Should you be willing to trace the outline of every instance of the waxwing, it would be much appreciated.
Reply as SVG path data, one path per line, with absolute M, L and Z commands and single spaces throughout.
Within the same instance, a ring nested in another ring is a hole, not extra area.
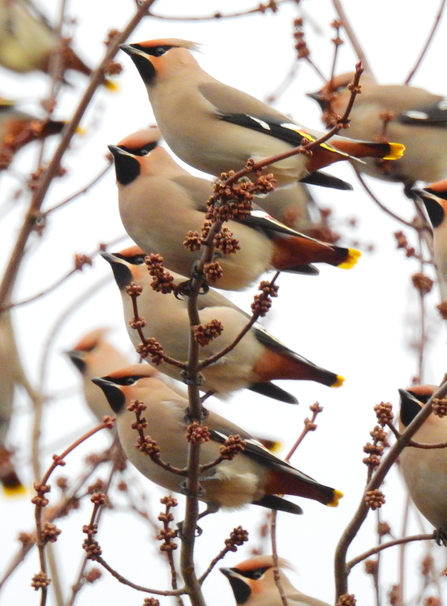
M 415 505 L 420 512 L 440 533 L 445 535 L 447 528 L 447 448 L 431 449 L 422 449 L 408 446 L 402 452 L 399 458 L 401 471 L 411 497 Z M 399 390 L 401 402 L 399 421 L 400 432 L 406 428 L 433 394 L 437 387 L 430 385 L 420 385 L 411 387 L 406 390 Z M 447 442 L 447 417 L 441 417 L 431 413 L 420 428 L 416 431 L 412 439 L 416 442 L 428 444 L 443 443 Z
M 65 125 L 64 121 L 42 120 L 26 112 L 20 111 L 14 102 L 6 99 L 0 98 L 0 170 L 6 168 L 10 163 L 14 154 L 25 145 L 35 140 L 40 140 L 52 135 L 60 133 Z
M 298 403 L 294 397 L 270 382 L 279 379 L 311 380 L 333 387 L 343 385 L 343 377 L 315 365 L 286 347 L 266 332 L 260 325 L 256 323 L 233 349 L 215 363 L 200 370 L 205 380 L 203 389 L 223 396 L 239 389 L 246 388 L 289 403 Z M 185 363 L 188 357 L 189 322 L 186 297 L 158 292 L 150 287 L 152 280 L 144 263 L 145 255 L 138 247 L 132 247 L 117 253 L 101 253 L 111 266 L 122 297 L 125 322 L 131 339 L 136 348 L 141 341 L 137 332 L 128 325 L 134 316 L 132 300 L 125 289 L 133 283 L 142 286 L 143 290 L 137 300 L 138 312 L 145 320 L 144 333 L 146 338 L 155 338 L 161 345 L 165 354 Z M 226 298 L 217 292 L 211 290 L 198 298 L 199 315 L 203 326 L 215 319 L 221 322 L 224 328 L 221 335 L 199 349 L 202 360 L 216 354 L 233 342 L 247 324 L 249 317 Z M 162 371 L 175 379 L 181 379 L 181 369 L 164 362 Z M 186 277 L 170 272 L 176 285 L 187 283 Z
M 9 312 L 5 312 L 0 315 L 0 438 L 0 482 L 6 495 L 17 495 L 25 493 L 25 489 L 15 469 L 13 458 L 13 453 L 8 447 L 8 435 L 13 413 L 15 386 L 23 383 L 23 372 L 16 345 L 15 338 Z
M 79 370 L 83 381 L 83 388 L 85 400 L 91 411 L 99 421 L 102 421 L 103 417 L 110 414 L 110 407 L 106 399 L 102 390 L 92 383 L 92 378 L 105 375 L 130 364 L 130 360 L 112 345 L 105 337 L 110 330 L 106 328 L 99 328 L 91 331 L 84 335 L 76 344 L 72 350 L 66 352 L 74 366 Z
M 201 485 L 203 489 L 198 498 L 207 503 L 207 513 L 214 512 L 221 508 L 239 508 L 250 503 L 297 514 L 303 512 L 299 506 L 275 495 L 283 494 L 299 496 L 316 500 L 326 505 L 336 506 L 342 494 L 334 489 L 321 485 L 271 453 L 242 429 L 209 410 L 205 423 L 210 432 L 210 440 L 203 443 L 200 449 L 200 461 L 203 466 L 213 462 L 220 456 L 220 447 L 229 435 L 240 435 L 246 443 L 244 450 L 231 460 L 225 460 L 217 466 L 201 471 Z M 146 364 L 138 364 L 116 371 L 105 377 L 92 379 L 102 389 L 117 417 L 118 435 L 125 454 L 138 470 L 149 479 L 169 491 L 182 492 L 184 477 L 173 473 L 155 463 L 135 446 L 138 435 L 132 427 L 136 419 L 135 413 L 127 409 L 133 401 L 142 402 L 146 407 L 143 413 L 146 425 L 144 433 L 157 443 L 162 461 L 178 469 L 183 469 L 187 466 L 188 446 L 185 433 L 188 423 L 184 416 L 190 402 L 173 391 L 157 376 L 158 372 Z
M 395 162 L 384 162 L 380 160 L 367 160 L 365 165 L 357 165 L 358 170 L 380 179 L 403 182 L 408 185 L 420 180 L 427 182 L 437 181 L 447 176 L 447 155 L 441 152 L 447 145 L 447 103 L 445 98 L 439 95 L 435 95 L 421 88 L 403 85 L 379 85 L 370 74 L 365 72 L 360 79 L 361 94 L 357 96 L 350 117 L 351 121 L 348 135 L 355 139 L 367 139 L 383 141 L 396 141 L 405 145 L 405 155 Z M 319 91 L 308 95 L 319 103 L 324 112 L 323 120 L 329 128 L 332 123 L 335 114 L 343 115 L 350 97 L 350 92 L 347 87 L 353 78 L 354 73 L 346 73 L 335 77 Z
M 68 43 L 59 37 L 58 33 L 31 0 L 0 0 L 0 65 L 17 73 L 25 73 L 37 70 L 50 73 L 53 53 L 58 52 L 62 41 L 63 45 L 61 56 L 63 63 L 63 70 L 69 69 L 77 71 L 87 76 L 91 75 L 92 69 L 83 62 Z M 117 88 L 115 84 L 105 78 L 104 85 L 113 90 Z
M 433 229 L 433 247 L 434 261 L 436 266 L 439 285 L 442 300 L 447 299 L 447 223 L 446 219 L 447 205 L 447 180 L 436 182 L 421 190 L 413 188 L 413 192 L 417 193 L 422 200 L 424 204 Z
M 121 46 L 134 62 L 146 87 L 157 123 L 167 143 L 177 156 L 190 165 L 207 173 L 220 177 L 221 173 L 244 168 L 248 159 L 260 160 L 289 151 L 294 147 L 301 145 L 303 139 L 314 140 L 321 135 L 300 125 L 271 107 L 243 92 L 221 83 L 201 69 L 190 51 L 196 49 L 197 45 L 188 41 L 176 39 L 159 39 Z M 402 145 L 360 142 L 338 136 L 331 138 L 331 144 L 325 143 L 316 148 L 311 155 L 299 154 L 276 162 L 265 169 L 263 173 L 273 173 L 279 187 L 289 185 L 334 162 L 354 157 L 374 156 L 391 159 L 399 157 L 403 151 Z
M 187 234 L 192 231 L 201 235 L 207 209 L 207 202 L 213 193 L 213 183 L 193 176 L 178 165 L 163 147 L 158 145 L 161 135 L 156 127 L 131 134 L 121 141 L 118 146 L 108 146 L 115 159 L 121 219 L 128 234 L 146 253 L 161 253 L 167 266 L 178 273 L 189 276 L 193 263 L 202 257 L 203 248 L 190 253 L 183 243 Z M 224 227 L 230 230 L 241 248 L 228 254 L 223 253 L 224 246 L 217 248 L 215 257 L 223 268 L 223 276 L 214 284 L 220 288 L 234 290 L 243 289 L 255 281 L 267 270 L 272 269 L 302 273 L 315 273 L 315 269 L 308 265 L 314 262 L 321 262 L 345 268 L 353 267 L 361 253 L 354 249 L 337 247 L 312 239 L 289 228 L 274 219 L 259 207 L 255 205 L 249 216 L 241 221 L 226 221 Z
M 273 557 L 269 555 L 259 555 L 244 561 L 232 568 L 220 568 L 221 572 L 227 577 L 233 591 L 237 606 L 282 606 L 283 602 L 273 574 L 274 566 Z M 283 571 L 283 568 L 291 568 L 283 558 L 278 558 L 279 578 L 289 606 L 329 606 L 327 603 L 306 595 L 295 589 Z

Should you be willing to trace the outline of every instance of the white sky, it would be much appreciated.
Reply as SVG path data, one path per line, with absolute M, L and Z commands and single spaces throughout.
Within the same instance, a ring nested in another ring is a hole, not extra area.
M 330 171 L 354 183 L 355 192 L 315 191 L 317 200 L 333 209 L 347 244 L 355 237 L 363 244 L 374 243 L 377 252 L 365 255 L 354 270 L 347 272 L 324 266 L 318 279 L 281 276 L 279 297 L 264 325 L 287 345 L 321 365 L 346 376 L 345 387 L 334 391 L 315 383 L 283 384 L 299 398 L 300 407 L 292 407 L 241 391 L 229 402 L 213 402 L 213 408 L 253 433 L 281 439 L 285 454 L 300 431 L 310 405 L 317 399 L 325 409 L 318 419 L 318 430 L 306 438 L 292 462 L 303 471 L 346 493 L 338 509 L 325 509 L 318 503 L 301 499 L 304 516 L 278 515 L 278 550 L 297 570 L 289 576 L 301 591 L 330 602 L 333 596 L 333 551 L 342 532 L 359 503 L 366 475 L 362 449 L 376 420 L 372 408 L 379 401 L 397 402 L 397 388 L 409 385 L 416 370 L 416 356 L 409 346 L 417 328 L 417 298 L 408 278 L 419 266 L 396 249 L 392 233 L 401 227 L 380 211 L 361 191 L 350 167 L 339 164 Z M 197 57 L 202 67 L 224 82 L 262 98 L 278 88 L 293 62 L 292 21 L 300 13 L 293 3 L 283 6 L 277 15 L 192 23 L 146 19 L 131 37 L 130 42 L 163 37 L 180 37 L 204 44 Z M 50 217 L 43 239 L 34 238 L 22 271 L 14 299 L 21 300 L 45 288 L 71 268 L 73 252 L 88 253 L 122 233 L 112 171 L 87 195 Z M 113 343 L 132 354 L 121 317 L 121 304 L 113 281 L 71 314 L 51 345 L 44 391 L 52 393 L 68 389 L 72 396 L 52 402 L 45 415 L 42 464 L 46 469 L 53 455 L 86 429 L 93 419 L 83 403 L 77 374 L 63 355 L 88 330 L 99 325 L 113 326 Z M 107 144 L 118 142 L 126 135 L 153 122 L 144 87 L 129 57 L 118 53 L 123 66 L 119 94 L 98 93 L 83 122 L 88 134 L 73 144 L 73 150 L 64 161 L 69 176 L 52 186 L 45 207 L 50 207 L 90 181 L 102 168 Z M 437 11 L 439 2 L 428 0 L 421 6 L 398 0 L 393 2 L 344 0 L 344 5 L 380 82 L 402 82 L 413 65 Z M 168 575 L 156 552 L 151 529 L 124 511 L 105 513 L 98 538 L 106 560 L 124 575 L 145 586 L 168 588 Z M 26 367 L 32 381 L 37 381 L 44 344 L 54 324 L 76 298 L 111 271 L 100 258 L 50 296 L 18 309 L 14 318 Z M 135 8 L 132 0 L 117 2 L 71 0 L 67 9 L 78 20 L 75 49 L 93 64 L 101 59 L 106 32 L 127 22 Z M 197 544 L 199 571 L 219 551 L 232 528 L 240 524 L 248 530 L 252 539 L 248 546 L 227 557 L 222 565 L 231 566 L 248 557 L 250 548 L 259 545 L 258 530 L 266 511 L 252 506 L 240 512 L 220 513 L 203 520 L 204 533 Z M 74 581 L 83 555 L 81 527 L 90 519 L 90 503 L 80 511 L 57 523 L 64 530 L 55 546 L 65 592 Z M 328 75 L 332 59 L 330 22 L 335 18 L 329 0 L 302 1 L 304 14 L 309 17 L 306 36 L 315 62 Z M 277 102 L 277 107 L 308 126 L 321 129 L 318 106 L 303 95 L 320 87 L 321 82 L 306 64 L 300 65 L 296 81 Z M 8 501 L 0 497 L 0 571 L 17 549 L 16 533 L 33 528 L 33 508 L 27 499 Z M 447 90 L 446 58 L 446 18 L 412 84 L 440 93 Z M 49 79 L 39 74 L 20 76 L 0 70 L 0 95 L 25 100 L 27 109 L 38 111 L 37 101 L 49 91 Z M 82 606 L 96 603 L 140 605 L 144 597 L 104 574 L 100 581 L 82 591 L 76 603 Z M 424 382 L 439 383 L 445 370 L 445 331 L 434 309 L 436 293 L 428 299 L 430 340 Z M 38 567 L 37 552 L 33 551 L 0 593 L 0 604 L 34 604 L 40 599 L 28 585 Z M 2 175 L 0 211 L 8 208 L 0 226 L 2 259 L 6 263 L 27 197 L 6 208 L 10 193 L 17 188 L 19 180 Z M 152 8 L 159 14 L 211 14 L 217 10 L 228 12 L 254 6 L 249 0 L 219 2 L 160 0 Z M 31 485 L 31 472 L 27 462 L 31 416 L 29 403 L 21 396 L 11 438 L 25 467 L 23 474 Z M 381 514 L 399 536 L 404 496 L 401 479 L 393 472 L 384 486 L 387 502 Z M 402 216 L 412 217 L 411 204 L 400 194 L 400 186 L 369 180 L 381 200 Z M 227 580 L 216 570 L 203 588 L 210 606 L 232 605 L 233 597 Z M 68 118 L 87 84 L 82 76 L 68 74 L 73 87 L 64 89 L 57 115 Z M 372 584 L 359 565 L 352 574 L 350 591 L 357 594 L 359 604 L 373 604 Z M 68 459 L 60 475 L 73 476 L 82 469 L 83 455 L 108 443 L 105 435 L 93 440 Z M 384 553 L 382 572 L 384 595 L 398 579 L 396 549 Z M 419 588 L 419 560 L 421 546 L 409 546 L 407 577 L 412 586 L 407 599 Z M 372 513 L 349 554 L 354 556 L 375 544 L 373 529 L 375 517 Z M 38 147 L 31 146 L 17 156 L 12 169 L 23 176 L 33 169 Z M 337 72 L 351 71 L 356 61 L 348 43 L 341 47 Z M 161 492 L 146 481 L 141 481 L 156 515 Z M 253 293 L 238 293 L 233 299 L 247 309 Z M 351 216 L 358 217 L 359 229 L 352 235 L 344 225 Z M 57 14 L 58 2 L 40 2 L 48 14 Z M 445 560 L 444 549 L 432 546 L 441 570 Z M 410 533 L 421 532 L 415 515 L 411 515 Z M 51 590 L 48 604 L 55 604 Z

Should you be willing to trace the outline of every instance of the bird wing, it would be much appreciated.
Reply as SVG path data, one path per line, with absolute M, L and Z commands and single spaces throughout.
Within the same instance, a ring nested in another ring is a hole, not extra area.
M 316 140 L 319 136 L 314 136 L 286 116 L 257 99 L 239 90 L 219 82 L 206 82 L 199 84 L 198 88 L 203 97 L 214 106 L 217 114 L 222 120 L 263 133 L 288 143 L 294 147 L 301 145 L 303 138 L 312 141 Z M 327 150 L 350 159 L 358 159 L 333 147 L 326 143 L 320 145 Z
M 403 124 L 425 126 L 430 126 L 440 128 L 447 128 L 447 98 L 442 98 L 438 103 L 422 106 L 403 112 L 398 116 L 397 120 Z

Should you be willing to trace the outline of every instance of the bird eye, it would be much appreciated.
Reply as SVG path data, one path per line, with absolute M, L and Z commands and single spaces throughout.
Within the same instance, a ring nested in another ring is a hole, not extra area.
M 123 385 L 133 385 L 135 382 L 135 378 L 133 377 L 127 377 L 123 379 Z
M 260 571 L 255 571 L 253 574 L 253 579 L 257 580 L 261 578 L 263 575 L 264 571 L 258 570 Z
M 142 149 L 140 153 L 141 156 L 145 156 L 149 154 L 150 153 L 149 150 L 145 149 Z
M 145 256 L 143 255 L 138 255 L 134 257 L 133 261 L 135 265 L 143 265 L 145 262 Z
M 165 48 L 167 47 L 161 46 L 160 47 L 156 47 L 154 50 L 154 55 L 158 57 L 164 55 L 167 49 Z

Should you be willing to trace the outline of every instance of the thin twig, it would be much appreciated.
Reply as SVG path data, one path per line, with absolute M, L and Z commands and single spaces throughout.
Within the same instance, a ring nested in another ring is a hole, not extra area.
M 292 2 L 297 3 L 297 0 L 270 0 L 264 4 L 260 3 L 257 7 L 248 10 L 225 14 L 217 12 L 212 15 L 198 16 L 194 17 L 188 16 L 167 16 L 156 14 L 151 11 L 148 11 L 148 15 L 159 20 L 180 21 L 190 22 L 191 21 L 198 21 L 221 20 L 246 16 L 258 13 L 264 14 L 269 10 L 275 13 L 278 7 L 288 2 Z
M 312 418 L 309 420 L 307 417 L 304 421 L 304 427 L 300 435 L 285 458 L 285 461 L 290 461 L 290 459 L 300 445 L 307 434 L 312 431 L 315 431 L 316 428 L 315 421 L 319 413 L 323 411 L 323 407 L 322 409 L 317 402 L 310 406 L 310 410 L 312 411 Z
M 397 589 L 397 606 L 403 606 L 404 602 L 404 594 L 405 586 L 404 588 L 405 572 L 405 558 L 406 554 L 405 543 L 403 543 L 399 550 L 398 566 L 399 574 L 399 581 Z M 404 537 L 407 535 L 407 531 L 411 501 L 410 495 L 407 490 L 405 503 L 403 519 L 402 518 L 401 536 Z
M 271 534 L 272 558 L 273 562 L 273 574 L 274 580 L 278 590 L 283 606 L 289 606 L 289 603 L 284 591 L 280 577 L 278 563 L 277 538 L 276 528 L 277 518 L 277 511 L 272 509 L 271 514 L 271 520 L 270 524 Z
M 410 439 L 430 415 L 432 411 L 432 405 L 435 398 L 443 398 L 447 393 L 447 382 L 444 382 L 434 393 L 425 405 L 404 431 L 401 436 L 391 448 L 388 453 L 382 460 L 376 471 L 365 489 L 365 493 L 379 488 L 388 472 L 397 459 L 399 455 L 407 445 Z M 335 560 L 336 598 L 348 592 L 348 582 L 349 570 L 346 564 L 346 559 L 347 551 L 352 541 L 358 532 L 367 516 L 369 509 L 362 494 L 362 498 L 358 508 L 343 534 L 336 549 Z
M 9 309 L 25 305 L 35 301 L 52 292 L 60 286 L 69 278 L 73 275 L 79 272 L 81 268 L 75 267 L 57 280 L 55 283 L 36 294 L 31 296 L 28 298 L 18 302 L 12 302 L 0 309 L 0 314 Z M 96 256 L 106 247 L 114 246 L 123 240 L 128 238 L 127 234 L 118 237 L 106 244 L 100 244 L 97 250 L 96 250 L 91 254 L 86 256 L 89 258 L 93 258 Z
M 111 161 L 103 170 L 86 185 L 81 189 L 67 198 L 56 204 L 48 209 L 42 213 L 42 216 L 45 217 L 54 212 L 67 205 L 82 195 L 86 194 L 90 188 L 97 184 L 107 173 L 110 169 L 112 165 Z
M 93 73 L 88 86 L 76 110 L 72 119 L 65 127 L 62 133 L 60 142 L 47 168 L 43 174 L 39 185 L 33 195 L 27 212 L 5 271 L 0 287 L 0 309 L 4 304 L 6 299 L 15 281 L 19 266 L 22 260 L 28 239 L 34 228 L 36 219 L 51 183 L 56 175 L 62 159 L 78 126 L 98 87 L 102 82 L 104 75 L 104 71 L 119 49 L 119 45 L 125 42 L 128 37 L 146 14 L 149 8 L 156 0 L 143 0 L 133 16 L 120 34 L 118 34 L 106 51 L 104 59 Z
M 433 25 L 426 42 L 418 58 L 414 67 L 409 74 L 404 83 L 405 85 L 409 85 L 416 72 L 420 66 L 425 55 L 426 54 L 431 43 L 434 38 L 434 35 L 439 25 L 443 11 L 445 6 L 446 0 L 441 0 L 441 3 Z
M 147 588 L 143 586 L 136 584 L 131 581 L 127 579 L 115 570 L 100 556 L 95 556 L 95 561 L 99 562 L 107 571 L 121 583 L 125 585 L 129 586 L 136 590 L 141 592 L 164 596 L 176 596 L 183 595 L 187 593 L 186 589 L 184 588 L 174 591 L 166 591 Z
M 430 534 L 423 534 L 411 536 L 393 540 L 374 547 L 346 563 L 346 568 L 350 571 L 355 566 L 362 561 L 390 547 L 416 541 L 434 540 L 434 533 Z
M 378 207 L 391 217 L 400 223 L 410 228 L 414 227 L 412 223 L 406 220 L 394 213 L 387 207 L 383 204 L 382 204 L 369 187 L 366 183 L 359 171 L 354 167 L 355 172 L 358 179 L 361 184 L 365 190 Z
M 358 58 L 363 64 L 366 71 L 374 78 L 371 66 L 361 45 L 348 19 L 340 0 L 333 0 L 333 4 L 336 11 L 338 15 L 340 20 L 343 22 L 343 26 L 350 41 Z
M 104 461 L 99 459 L 90 468 L 87 472 L 82 475 L 77 484 L 62 500 L 48 511 L 45 512 L 46 514 L 44 518 L 44 522 L 52 522 L 58 518 L 61 514 L 66 513 L 68 504 L 78 498 L 78 492 L 84 485 L 94 472 Z M 23 562 L 28 554 L 36 543 L 36 534 L 29 533 L 27 542 L 23 543 L 21 548 L 12 559 L 10 564 L 0 581 L 0 590 L 19 565 Z
M 88 557 L 85 555 L 80 568 L 78 576 L 75 582 L 72 586 L 72 592 L 68 600 L 65 604 L 65 606 L 73 606 L 75 600 L 80 590 L 85 585 L 85 569 L 88 562 Z M 118 449 L 122 450 L 116 433 L 113 445 L 111 447 L 113 453 L 112 458 L 113 463 L 103 491 L 106 496 L 109 491 L 113 478 L 117 470 L 116 459 L 119 454 Z M 100 519 L 105 509 L 104 507 L 99 510 L 96 521 L 99 524 Z

